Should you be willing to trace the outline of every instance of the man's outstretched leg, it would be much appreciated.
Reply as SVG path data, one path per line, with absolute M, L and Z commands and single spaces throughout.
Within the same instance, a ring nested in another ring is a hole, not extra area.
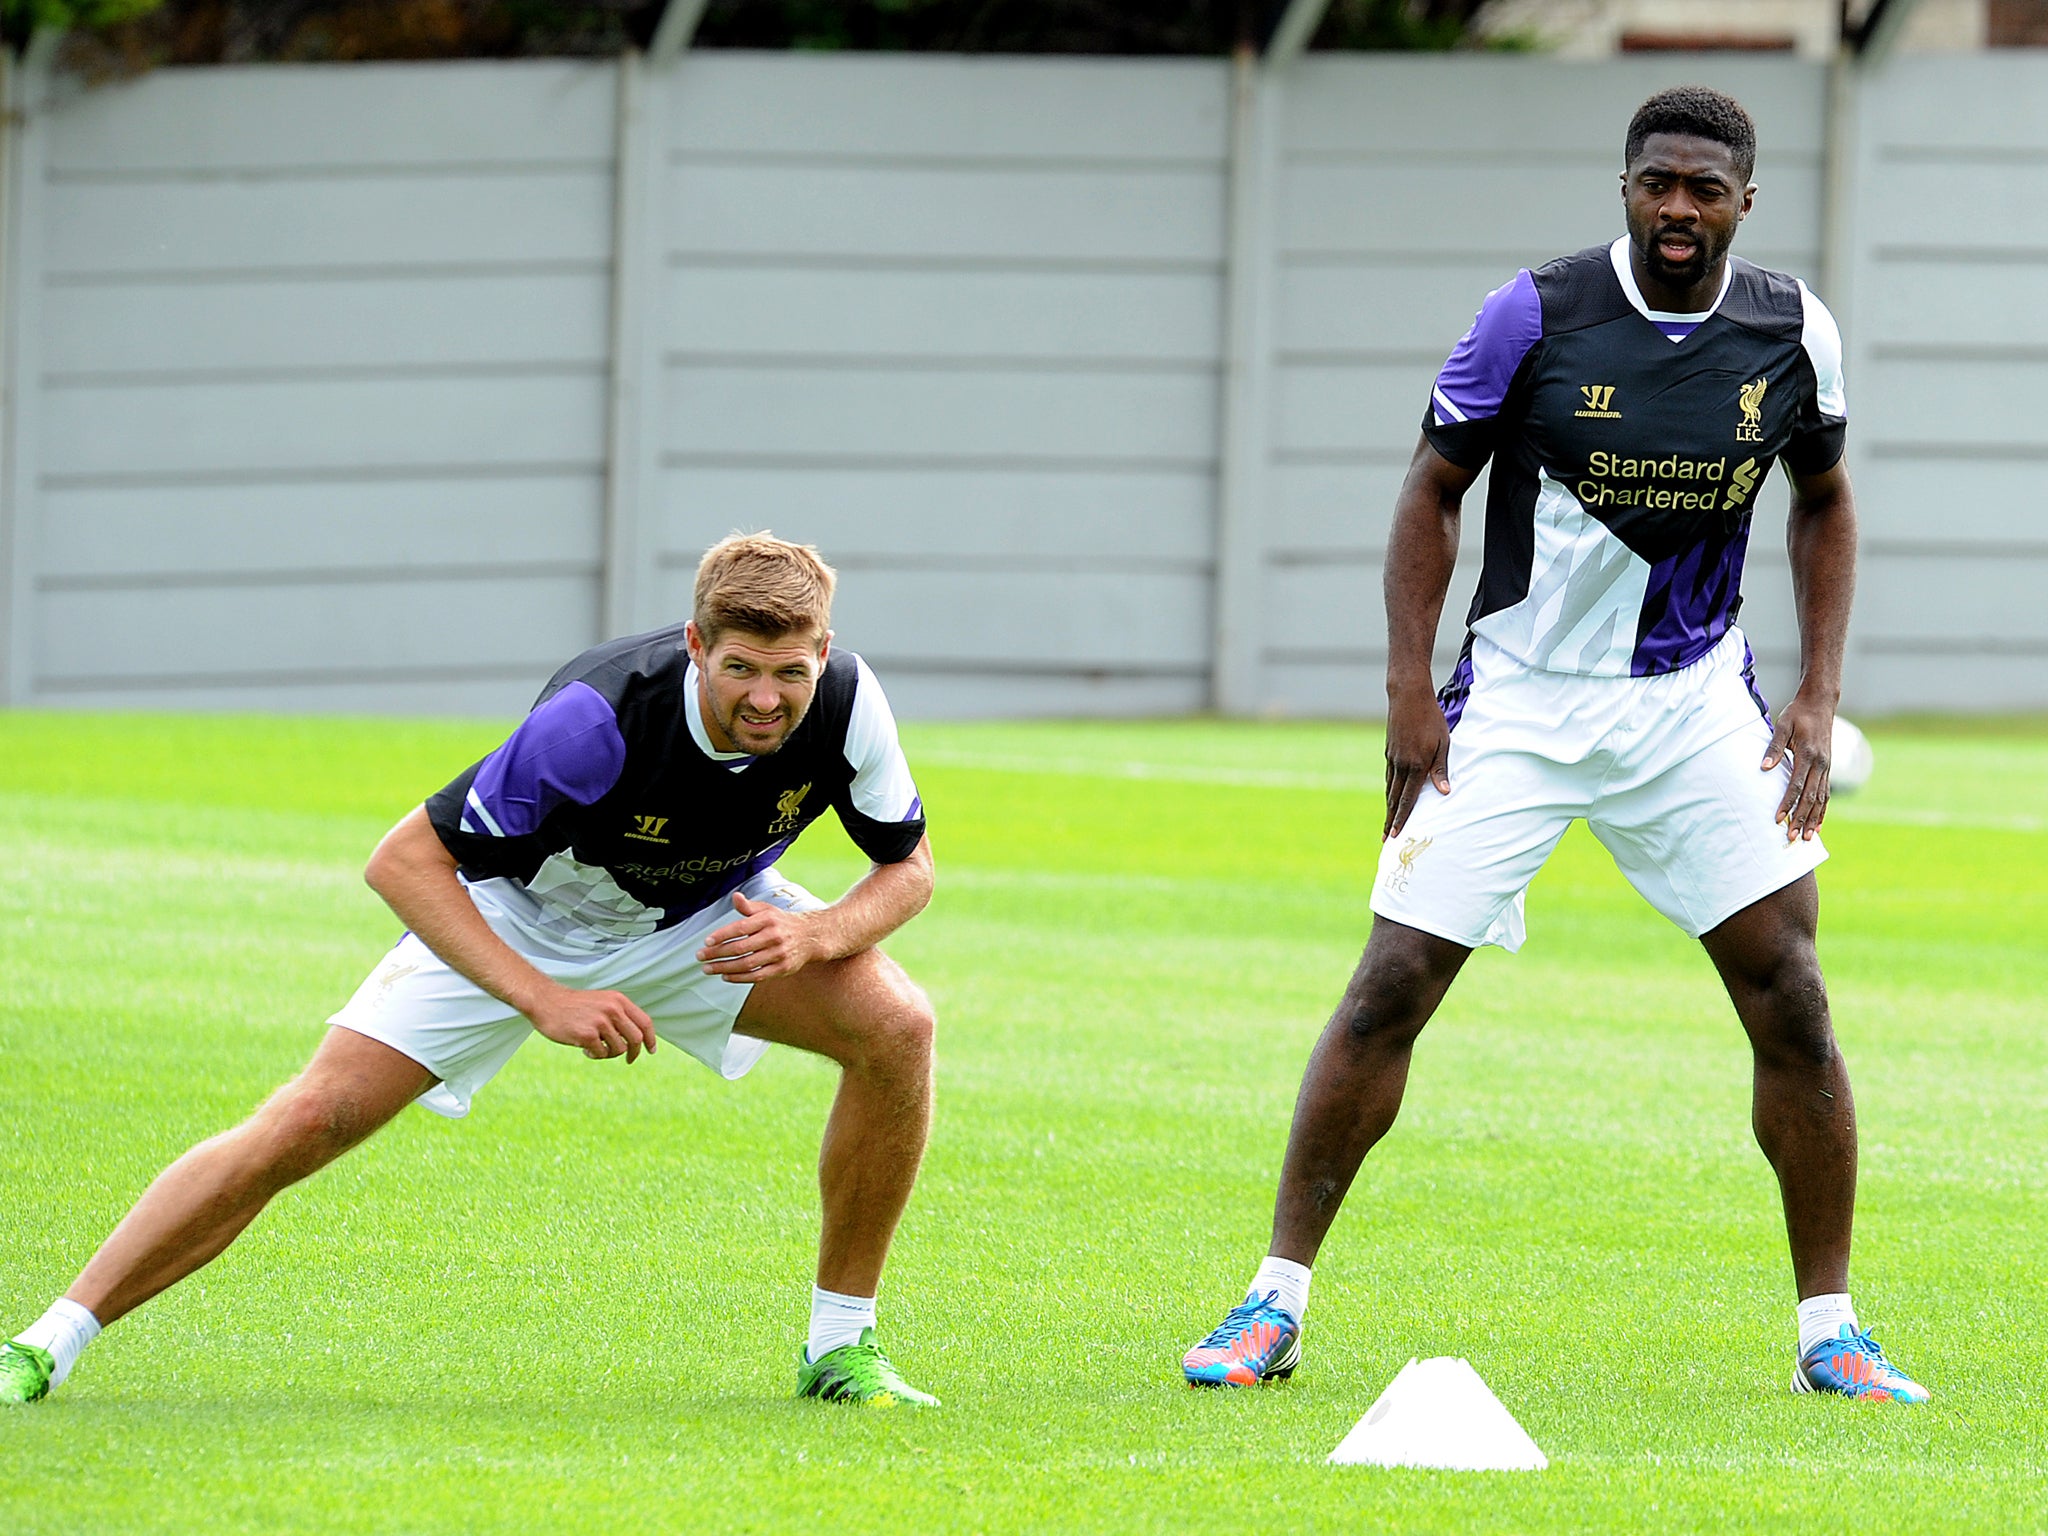
M 1297 1100 L 1277 1196 L 1270 1253 L 1253 1278 L 1246 1300 L 1183 1358 L 1184 1374 L 1191 1385 L 1245 1385 L 1290 1376 L 1297 1365 L 1312 1263 L 1364 1158 L 1395 1121 L 1402 1100 L 1413 1045 L 1469 954 L 1469 948 L 1384 918 L 1376 918 L 1366 949 L 1340 1003 L 1311 1054 Z
M 33 1402 L 61 1383 L 85 1345 L 104 1327 L 207 1263 L 228 1247 L 278 1191 L 316 1171 L 384 1125 L 435 1081 L 426 1069 L 391 1048 L 345 1029 L 332 1028 L 304 1072 L 279 1089 L 248 1121 L 193 1148 L 159 1175 L 44 1318 L 0 1349 L 0 1403 Z
M 1818 912 L 1817 882 L 1810 874 L 1730 917 L 1702 937 L 1751 1042 L 1755 1069 L 1752 1115 L 1754 1134 L 1780 1182 L 1798 1297 L 1799 1359 L 1793 1374 L 1793 1390 L 1922 1403 L 1930 1394 L 1887 1362 L 1873 1339 L 1859 1328 L 1849 1293 L 1848 1271 L 1857 1171 L 1857 1130 L 1849 1079 L 1833 1035 L 1827 996 L 1815 949 Z
M 876 1341 L 876 1300 L 891 1241 L 912 1190 L 928 1137 L 932 1106 L 933 1014 L 924 994 L 895 963 L 876 949 L 755 985 L 736 1027 L 740 1032 L 815 1052 L 843 1067 L 820 1151 L 821 1239 L 809 1334 L 799 1360 L 799 1395 L 836 1400 L 938 1407 L 937 1399 L 905 1383 Z

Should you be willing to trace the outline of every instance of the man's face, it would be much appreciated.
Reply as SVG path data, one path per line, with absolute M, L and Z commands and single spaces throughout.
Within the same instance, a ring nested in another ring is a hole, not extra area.
M 1750 209 L 1755 188 L 1740 177 L 1731 149 L 1717 141 L 1691 135 L 1652 134 L 1622 176 L 1628 235 L 1640 264 L 1653 280 L 1673 290 L 1687 290 L 1700 284 L 1724 260 L 1740 221 Z
M 778 751 L 808 711 L 829 652 L 830 632 L 820 639 L 804 634 L 769 637 L 742 631 L 727 631 L 708 647 L 694 622 L 686 625 L 686 643 L 702 677 L 701 709 L 708 735 L 715 749 L 763 756 Z

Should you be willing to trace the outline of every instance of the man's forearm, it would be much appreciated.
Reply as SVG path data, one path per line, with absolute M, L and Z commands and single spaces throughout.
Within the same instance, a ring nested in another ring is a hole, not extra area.
M 1821 485 L 1796 488 L 1788 520 L 1787 540 L 1800 637 L 1802 693 L 1831 704 L 1839 698 L 1849 619 L 1854 590 L 1857 531 L 1853 499 L 1845 474 L 1835 473 Z
M 1442 609 L 1453 572 L 1459 540 L 1463 486 L 1448 486 L 1434 469 L 1443 462 L 1426 448 L 1420 449 L 1397 498 L 1386 557 L 1383 582 L 1389 641 L 1387 680 L 1389 693 L 1416 688 L 1433 693 L 1432 657 Z
M 808 915 L 820 940 L 821 960 L 842 958 L 873 947 L 927 906 L 934 886 L 933 862 L 928 838 L 921 841 L 909 857 L 897 863 L 875 865 L 834 904 Z
M 455 863 L 433 830 L 422 807 L 411 813 L 388 833 L 371 858 L 365 878 L 406 926 L 439 958 L 482 989 L 529 1017 L 542 992 L 557 985 L 513 950 L 487 924 L 459 880 Z

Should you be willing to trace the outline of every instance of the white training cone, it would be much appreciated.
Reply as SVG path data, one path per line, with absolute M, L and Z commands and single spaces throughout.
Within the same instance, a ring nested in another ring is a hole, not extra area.
M 1544 1469 L 1548 1459 L 1464 1358 L 1437 1357 L 1424 1360 L 1411 1359 L 1330 1455 L 1329 1464 L 1362 1464 L 1474 1471 Z

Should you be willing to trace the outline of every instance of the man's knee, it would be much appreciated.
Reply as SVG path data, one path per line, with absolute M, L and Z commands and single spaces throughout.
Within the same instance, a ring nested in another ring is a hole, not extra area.
M 1347 990 L 1339 1011 L 1349 1037 L 1356 1042 L 1400 1049 L 1408 1047 L 1421 1032 L 1468 952 L 1421 932 L 1396 925 L 1376 924 L 1371 941 Z
M 1751 1032 L 1757 1055 L 1789 1065 L 1823 1068 L 1836 1059 L 1837 1050 L 1824 980 L 1816 957 L 1811 954 L 1790 957 L 1771 971 L 1758 990 L 1755 1027 Z
M 263 1171 L 280 1187 L 312 1173 L 370 1135 L 388 1118 L 349 1082 L 310 1080 L 304 1076 L 287 1083 L 260 1109 L 248 1127 Z
M 893 967 L 882 1008 L 876 1011 L 865 1032 L 873 1054 L 885 1054 L 899 1064 L 920 1067 L 931 1062 L 936 1032 L 936 1016 L 927 993 L 898 968 Z
M 836 1053 L 843 1065 L 922 1071 L 932 1059 L 937 1018 L 927 993 L 892 960 L 875 950 L 847 959 L 842 985 L 835 989 L 831 1034 L 841 1049 Z

